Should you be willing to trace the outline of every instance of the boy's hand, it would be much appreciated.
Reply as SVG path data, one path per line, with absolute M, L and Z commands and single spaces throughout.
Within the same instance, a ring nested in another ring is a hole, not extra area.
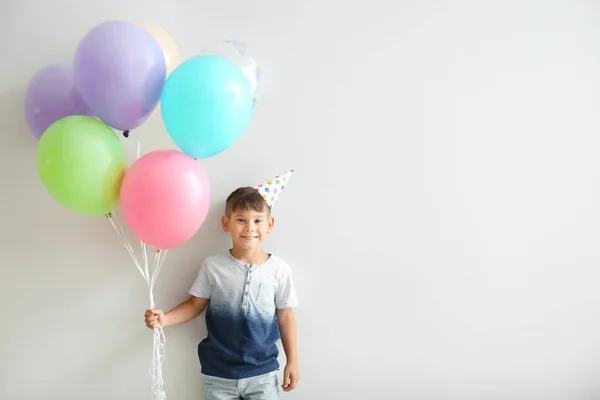
M 145 313 L 145 323 L 148 328 L 153 329 L 165 326 L 165 316 L 162 310 L 158 309 L 148 309 Z
M 298 367 L 296 363 L 287 363 L 284 370 L 283 379 L 283 383 L 282 387 L 284 392 L 288 392 L 294 390 L 299 380 Z

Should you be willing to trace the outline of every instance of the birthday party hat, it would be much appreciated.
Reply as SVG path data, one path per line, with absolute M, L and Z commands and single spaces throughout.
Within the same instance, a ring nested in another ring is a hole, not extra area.
M 275 176 L 275 177 L 264 182 L 259 184 L 255 187 L 267 202 L 271 209 L 273 205 L 287 184 L 294 170 L 292 169 L 284 174 Z

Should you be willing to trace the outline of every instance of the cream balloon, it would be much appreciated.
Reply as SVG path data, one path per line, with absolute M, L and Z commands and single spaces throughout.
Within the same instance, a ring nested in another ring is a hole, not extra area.
M 164 29 L 149 23 L 141 23 L 140 26 L 153 36 L 161 48 L 165 58 L 167 68 L 166 73 L 167 78 L 179 65 L 182 61 L 181 55 L 177 45 L 174 40 Z M 160 107 L 159 103 L 152 114 L 155 114 Z

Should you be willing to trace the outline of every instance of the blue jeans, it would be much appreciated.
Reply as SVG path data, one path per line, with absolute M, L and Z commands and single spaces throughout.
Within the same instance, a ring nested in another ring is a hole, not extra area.
M 205 400 L 279 400 L 279 384 L 277 370 L 269 373 L 252 377 L 240 379 L 228 379 L 211 376 L 203 375 L 205 390 Z

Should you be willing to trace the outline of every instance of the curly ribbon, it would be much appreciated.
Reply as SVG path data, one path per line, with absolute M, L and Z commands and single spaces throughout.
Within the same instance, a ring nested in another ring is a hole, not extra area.
M 168 250 L 155 250 L 154 259 L 153 264 L 149 264 L 147 248 L 146 244 L 140 241 L 143 257 L 142 263 L 138 259 L 133 248 L 126 236 L 122 225 L 114 212 L 105 215 L 118 235 L 122 240 L 123 244 L 130 255 L 135 265 L 147 284 L 149 296 L 150 308 L 155 308 L 154 296 L 153 294 L 154 286 L 162 268 Z M 163 388 L 164 384 L 162 369 L 164 359 L 166 342 L 163 330 L 160 326 L 159 328 L 154 329 L 154 338 L 153 351 L 150 369 L 150 374 L 152 378 L 152 400 L 166 400 L 166 395 Z

